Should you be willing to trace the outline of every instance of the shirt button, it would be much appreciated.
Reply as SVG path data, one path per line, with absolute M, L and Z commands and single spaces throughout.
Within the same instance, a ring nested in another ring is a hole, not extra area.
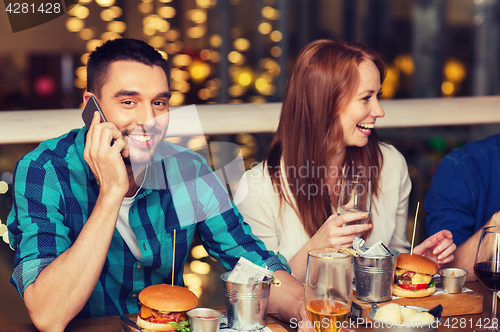
M 132 298 L 136 298 L 137 296 L 137 294 L 132 294 Z

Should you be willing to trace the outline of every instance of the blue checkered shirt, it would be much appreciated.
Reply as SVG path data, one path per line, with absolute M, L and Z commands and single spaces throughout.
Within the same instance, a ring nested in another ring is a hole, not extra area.
M 114 233 L 103 269 L 96 287 L 77 318 L 137 313 L 139 309 L 137 295 L 144 288 L 153 284 L 172 282 L 173 229 L 176 229 L 175 268 L 174 284 L 183 285 L 183 268 L 196 230 L 208 254 L 216 258 L 225 269 L 231 270 L 242 256 L 273 271 L 290 269 L 285 259 L 266 250 L 265 245 L 252 235 L 250 226 L 245 223 L 223 187 L 202 157 L 195 152 L 164 142 L 157 151 L 157 156 L 169 156 L 150 165 L 145 184 L 139 191 L 129 213 L 130 225 L 137 238 L 143 262 L 138 262 L 116 229 Z M 26 287 L 36 280 L 41 271 L 75 242 L 94 207 L 99 193 L 99 186 L 83 157 L 86 128 L 73 130 L 60 137 L 46 141 L 19 161 L 14 175 L 14 197 L 13 206 L 7 221 L 11 246 L 16 250 L 14 269 L 11 282 L 23 296 Z

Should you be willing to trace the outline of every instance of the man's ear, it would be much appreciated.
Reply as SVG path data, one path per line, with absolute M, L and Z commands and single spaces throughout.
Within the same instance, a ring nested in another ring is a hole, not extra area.
M 85 105 L 87 104 L 88 100 L 92 95 L 93 97 L 93 94 L 87 91 L 86 91 L 83 96 L 83 101 Z

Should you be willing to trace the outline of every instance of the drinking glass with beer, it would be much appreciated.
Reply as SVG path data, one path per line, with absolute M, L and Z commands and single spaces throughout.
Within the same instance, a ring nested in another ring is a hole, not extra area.
M 350 311 L 352 291 L 352 272 L 351 257 L 348 253 L 335 249 L 318 249 L 309 251 L 308 256 L 305 285 L 305 296 L 306 310 L 310 321 L 316 332 L 339 332 Z

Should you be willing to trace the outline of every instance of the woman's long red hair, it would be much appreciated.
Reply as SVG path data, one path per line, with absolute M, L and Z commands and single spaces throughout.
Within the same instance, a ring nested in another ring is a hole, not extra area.
M 288 81 L 282 107 L 279 125 L 264 164 L 268 169 L 275 191 L 280 195 L 281 201 L 291 203 L 282 187 L 283 183 L 280 179 L 280 175 L 286 178 L 290 191 L 296 202 L 295 208 L 307 232 L 311 238 L 332 213 L 332 209 L 329 192 L 324 181 L 331 171 L 329 167 L 331 160 L 344 137 L 338 118 L 340 111 L 345 108 L 357 90 L 360 80 L 358 66 L 364 60 L 372 60 L 380 71 L 381 82 L 385 77 L 385 65 L 379 54 L 362 44 L 350 43 L 340 40 L 323 40 L 311 42 L 299 52 Z M 347 147 L 343 166 L 355 171 L 365 170 L 372 179 L 372 195 L 378 195 L 378 175 L 382 162 L 382 155 L 378 143 L 378 134 L 372 129 L 368 144 L 363 147 Z

